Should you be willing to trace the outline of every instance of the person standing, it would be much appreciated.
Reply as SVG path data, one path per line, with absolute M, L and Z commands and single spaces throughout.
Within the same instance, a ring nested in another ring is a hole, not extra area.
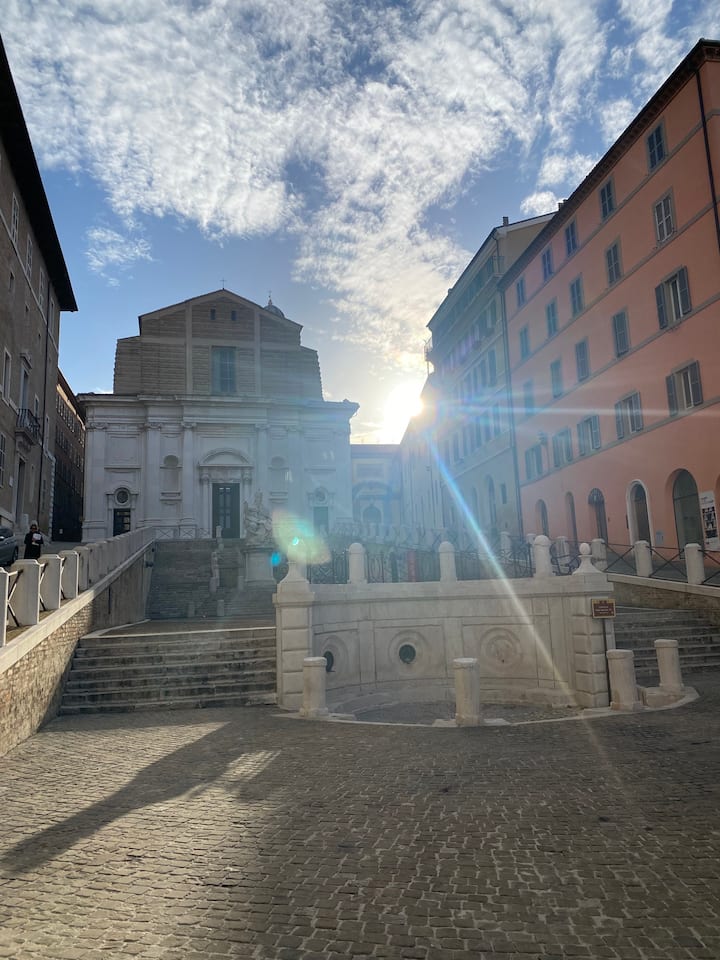
M 29 530 L 24 539 L 25 548 L 24 555 L 24 559 L 33 559 L 37 560 L 40 558 L 42 549 L 44 542 L 43 536 L 40 532 L 36 523 L 32 523 Z

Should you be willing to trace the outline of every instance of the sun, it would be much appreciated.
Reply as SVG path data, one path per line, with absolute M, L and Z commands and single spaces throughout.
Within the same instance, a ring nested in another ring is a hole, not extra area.
M 404 433 L 410 418 L 419 414 L 423 407 L 420 397 L 421 385 L 415 382 L 407 381 L 393 387 L 386 400 L 383 411 L 383 421 L 380 431 L 380 443 L 399 443 Z

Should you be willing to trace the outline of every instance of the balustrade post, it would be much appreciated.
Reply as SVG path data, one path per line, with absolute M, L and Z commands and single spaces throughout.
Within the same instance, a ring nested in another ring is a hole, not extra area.
M 688 584 L 693 584 L 698 585 L 703 583 L 705 579 L 704 561 L 701 545 L 694 543 L 689 543 L 684 546 L 687 580 Z
M 72 599 L 78 596 L 79 588 L 79 557 L 76 550 L 68 550 L 66 551 L 61 551 L 59 555 L 64 561 L 62 569 L 61 580 L 62 593 L 66 599 Z
M 367 579 L 365 567 L 365 550 L 361 543 L 352 543 L 348 549 L 348 562 L 349 570 L 348 583 L 354 583 L 363 584 L 367 583 Z
M 636 572 L 637 577 L 651 578 L 653 572 L 652 563 L 652 556 L 650 546 L 648 542 L 644 540 L 639 540 L 633 545 L 633 549 Z
M 61 602 L 61 579 L 63 560 L 59 555 L 46 555 L 41 560 L 42 573 L 40 583 L 40 597 L 46 610 L 56 610 L 60 608 Z
M 452 582 L 457 580 L 455 557 L 455 549 L 452 543 L 445 541 L 440 544 L 438 548 L 440 568 L 440 582 Z
M 611 708 L 620 711 L 634 711 L 642 709 L 642 704 L 639 699 L 634 664 L 634 654 L 631 650 L 610 649 L 606 654 L 609 670 L 611 694 Z
M 5 645 L 7 629 L 7 616 L 8 618 L 7 608 L 9 588 L 9 576 L 6 570 L 0 568 L 0 607 L 3 612 L 0 621 L 0 649 Z
M 86 591 L 90 585 L 90 546 L 80 546 L 75 549 L 78 555 L 78 588 L 80 592 Z
M 13 569 L 18 571 L 18 577 L 12 597 L 12 608 L 19 625 L 24 626 L 36 625 L 39 621 L 40 603 L 40 582 L 41 568 L 36 560 L 18 560 Z
M 541 578 L 553 576 L 554 574 L 550 552 L 550 541 L 548 537 L 544 535 L 539 535 L 535 539 L 532 545 L 532 549 L 534 561 L 534 578 Z
M 453 660 L 455 686 L 456 706 L 455 721 L 458 726 L 469 726 L 478 725 L 480 721 L 480 685 L 478 663 L 477 658 L 458 658 Z

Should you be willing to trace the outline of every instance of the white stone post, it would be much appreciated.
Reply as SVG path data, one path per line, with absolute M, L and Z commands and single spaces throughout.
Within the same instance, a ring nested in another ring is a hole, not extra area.
M 455 549 L 452 543 L 447 541 L 443 541 L 438 548 L 440 568 L 440 582 L 452 582 L 457 580 L 455 560 Z
M 365 566 L 365 550 L 361 543 L 352 543 L 348 549 L 348 560 L 349 572 L 348 583 L 366 584 L 367 580 Z
M 636 541 L 633 547 L 635 566 L 637 576 L 647 578 L 651 577 L 653 571 L 652 566 L 652 556 L 649 543 L 646 540 Z
M 591 557 L 591 548 L 589 544 L 583 542 L 579 546 L 579 553 L 580 557 L 578 566 L 573 573 L 573 576 L 577 575 L 581 576 L 596 575 L 600 573 L 593 565 Z M 607 584 L 607 578 L 605 577 L 605 581 Z
M 477 658 L 458 658 L 453 660 L 455 686 L 456 706 L 455 721 L 458 726 L 471 726 L 478 725 L 480 721 L 480 687 L 478 663 Z
M 702 550 L 700 545 L 695 543 L 687 543 L 684 548 L 686 565 L 687 580 L 688 584 L 693 584 L 697 585 L 702 584 L 705 579 L 704 563 Z
M 36 560 L 18 560 L 13 567 L 18 571 L 18 579 L 12 597 L 12 608 L 16 619 L 21 626 L 29 626 L 39 623 L 40 601 L 40 580 L 41 568 Z
M 277 689 L 278 705 L 285 709 L 300 710 L 302 706 L 304 685 L 303 672 L 303 663 L 312 653 L 312 608 L 314 597 L 299 561 L 291 560 L 288 566 L 288 574 L 278 585 L 274 600 L 276 608 Z
M 70 550 L 66 551 L 61 551 L 60 556 L 63 560 L 62 577 L 61 581 L 62 591 L 65 599 L 72 599 L 78 596 L 79 555 L 75 550 Z
M 629 650 L 612 649 L 607 651 L 607 657 L 610 677 L 611 697 L 611 708 L 620 711 L 634 711 L 642 709 L 642 704 L 638 697 L 638 693 L 634 663 L 634 653 Z
M 539 535 L 535 539 L 532 545 L 532 549 L 534 561 L 534 572 L 533 577 L 538 578 L 549 577 L 554 575 L 550 553 L 550 541 L 548 537 L 544 535 Z
M 306 718 L 328 717 L 328 710 L 326 704 L 326 682 L 327 662 L 325 657 L 306 657 L 303 661 L 303 699 L 300 715 Z
M 78 587 L 81 592 L 87 590 L 90 585 L 90 550 L 89 546 L 78 546 L 76 550 L 79 560 Z
M 657 639 L 655 644 L 660 680 L 660 688 L 665 692 L 676 695 L 684 694 L 677 639 Z
M 596 538 L 591 541 L 591 555 L 593 564 L 596 569 L 604 572 L 607 568 L 607 548 L 604 540 L 600 538 Z
M 5 569 L 0 568 L 0 649 L 4 646 L 6 641 L 7 621 L 7 606 L 9 587 L 9 576 Z
M 61 577 L 63 562 L 59 555 L 46 555 L 42 560 L 41 564 L 43 568 L 40 584 L 40 597 L 45 610 L 55 610 L 60 608 L 61 602 Z

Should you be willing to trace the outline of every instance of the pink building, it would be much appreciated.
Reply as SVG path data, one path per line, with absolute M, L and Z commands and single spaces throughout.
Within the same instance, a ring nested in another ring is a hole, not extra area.
M 720 264 L 720 42 L 700 41 L 693 49 L 503 278 L 524 531 L 584 540 L 599 537 L 614 545 L 644 539 L 659 547 L 681 547 L 689 541 L 720 549 L 715 511 L 720 495 Z

